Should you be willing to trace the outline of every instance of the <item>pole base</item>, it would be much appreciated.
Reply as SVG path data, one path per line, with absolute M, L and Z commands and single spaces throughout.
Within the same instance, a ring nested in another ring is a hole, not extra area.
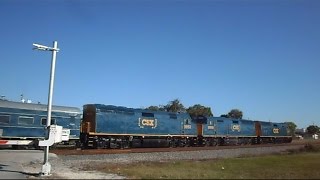
M 50 176 L 51 175 L 50 171 L 51 173 L 51 164 L 48 162 L 47 161 L 44 165 L 43 163 L 42 170 L 40 173 L 40 176 Z

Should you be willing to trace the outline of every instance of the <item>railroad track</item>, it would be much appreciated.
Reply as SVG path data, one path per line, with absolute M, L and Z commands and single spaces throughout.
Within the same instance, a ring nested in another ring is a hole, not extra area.
M 211 150 L 229 149 L 246 148 L 266 147 L 279 146 L 293 146 L 305 144 L 309 143 L 314 144 L 320 144 L 320 140 L 300 140 L 298 141 L 293 141 L 292 143 L 274 144 L 267 144 L 253 145 L 229 146 L 225 146 L 203 147 L 187 147 L 165 148 L 141 148 L 119 149 L 86 149 L 84 150 L 71 148 L 65 149 L 51 149 L 50 152 L 59 155 L 85 155 L 106 154 L 120 154 L 137 153 L 158 152 L 167 152 L 186 151 L 190 151 Z

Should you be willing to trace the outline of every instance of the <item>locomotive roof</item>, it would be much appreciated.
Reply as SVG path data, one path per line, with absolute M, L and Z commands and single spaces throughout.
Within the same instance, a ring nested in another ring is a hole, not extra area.
M 130 108 L 122 106 L 109 105 L 101 104 L 87 104 L 83 107 L 90 105 L 91 106 L 93 106 L 103 112 L 104 111 L 121 111 L 130 113 L 137 112 L 147 112 L 154 113 L 175 114 L 187 114 L 185 113 L 168 112 L 164 111 L 154 111 L 146 109 L 138 108 Z
M 109 105 L 101 104 L 85 104 L 84 107 L 90 105 L 88 106 L 93 106 L 103 112 L 112 111 L 124 112 L 128 113 L 141 112 L 147 112 L 161 114 L 173 114 L 190 115 L 187 113 L 178 113 L 174 112 L 158 111 L 154 111 L 145 109 L 137 108 L 130 108 L 122 106 Z M 258 121 L 262 123 L 263 124 L 279 124 L 281 123 L 263 121 L 255 120 L 242 119 L 238 119 L 222 117 L 216 117 L 210 116 L 212 117 L 206 117 L 206 119 L 211 120 L 209 119 L 213 120 L 216 119 L 216 120 L 220 119 L 221 120 L 229 120 L 240 121 L 244 123 L 252 123 L 256 121 Z
M 133 108 L 129 108 L 122 106 L 107 105 L 101 104 L 90 104 L 88 105 L 92 105 L 94 106 L 98 109 L 103 110 L 109 110 L 124 111 L 132 111 L 137 110 Z
M 256 120 L 240 119 L 231 118 L 221 117 L 208 117 L 208 119 L 215 120 L 213 119 L 225 120 L 229 120 L 238 121 L 245 122 L 249 123 L 258 121 L 259 122 L 263 124 L 280 124 L 282 123 L 271 122 Z
M 0 107 L 7 108 L 24 109 L 29 110 L 46 111 L 47 111 L 47 105 L 43 104 L 27 103 L 17 102 L 5 100 L 0 100 Z M 61 106 L 52 105 L 52 111 L 59 112 L 76 113 L 81 113 L 81 112 L 80 108 L 75 107 Z

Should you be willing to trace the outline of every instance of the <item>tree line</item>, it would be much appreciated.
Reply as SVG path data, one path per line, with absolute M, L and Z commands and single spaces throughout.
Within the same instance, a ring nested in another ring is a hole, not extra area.
M 179 99 L 175 99 L 173 100 L 168 102 L 168 104 L 164 105 L 152 105 L 144 109 L 155 111 L 159 111 L 174 112 L 189 113 L 191 117 L 192 116 L 204 116 L 208 117 L 213 116 L 213 113 L 210 107 L 207 107 L 200 104 L 196 104 L 192 106 L 188 107 L 184 106 Z M 220 117 L 230 118 L 237 119 L 242 119 L 244 113 L 240 110 L 235 108 L 236 109 L 231 109 L 228 113 L 220 115 Z M 319 127 L 317 126 L 312 125 L 307 128 L 307 133 L 312 134 L 319 133 Z M 285 122 L 288 123 L 288 127 L 291 135 L 294 136 L 297 125 L 293 122 Z
M 192 106 L 188 107 L 186 107 L 181 103 L 179 99 L 175 99 L 173 100 L 168 102 L 168 104 L 164 105 L 153 105 L 146 108 L 148 110 L 157 111 L 176 112 L 185 112 L 190 114 L 190 116 L 204 116 L 208 117 L 213 116 L 213 113 L 210 107 L 207 107 L 200 104 L 196 104 Z M 232 109 L 231 111 L 226 114 L 221 115 L 221 117 L 224 117 L 238 119 L 242 119 L 243 115 L 242 111 L 241 111 L 238 109 Z

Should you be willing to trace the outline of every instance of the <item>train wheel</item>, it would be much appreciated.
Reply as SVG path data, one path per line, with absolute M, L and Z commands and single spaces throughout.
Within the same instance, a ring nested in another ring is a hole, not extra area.
M 170 145 L 169 146 L 173 148 L 177 147 L 176 140 L 172 138 L 170 142 L 169 143 Z
M 225 142 L 224 138 L 219 138 L 218 141 L 218 145 L 220 146 L 222 146 L 226 143 Z
M 191 143 L 189 139 L 188 140 L 187 138 L 185 147 L 190 147 L 191 146 L 190 142 Z
M 184 139 L 180 139 L 178 140 L 179 144 L 179 147 L 185 147 L 186 145 L 186 141 Z
M 129 148 L 129 141 L 125 139 L 122 139 L 121 148 L 121 149 L 125 149 Z
M 203 146 L 207 147 L 212 146 L 211 140 L 209 139 L 205 139 L 205 145 Z

